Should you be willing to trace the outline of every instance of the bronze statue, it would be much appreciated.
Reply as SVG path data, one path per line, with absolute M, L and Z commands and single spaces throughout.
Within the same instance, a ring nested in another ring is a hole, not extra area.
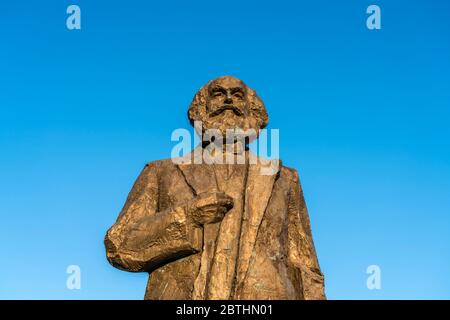
M 105 243 L 108 261 L 114 266 L 120 269 L 133 272 L 146 272 L 150 274 L 144 299 L 324 299 L 324 278 L 320 270 L 313 242 L 309 218 L 298 176 L 296 170 L 280 165 L 274 174 L 261 174 L 262 161 L 253 162 L 248 159 L 258 159 L 245 146 L 254 136 L 242 144 L 239 139 L 223 140 L 224 145 L 232 144 L 231 148 L 223 148 L 223 155 L 240 156 L 247 160 L 243 163 L 204 163 L 203 151 L 217 140 L 202 144 L 182 159 L 170 159 L 152 162 L 146 165 L 134 185 L 116 222 L 106 234 Z M 234 77 L 226 76 L 208 82 L 194 97 L 188 112 L 191 123 L 198 121 L 202 123 L 200 135 L 209 129 L 217 129 L 225 135 L 227 129 L 260 130 L 268 124 L 268 116 L 263 103 L 253 90 Z

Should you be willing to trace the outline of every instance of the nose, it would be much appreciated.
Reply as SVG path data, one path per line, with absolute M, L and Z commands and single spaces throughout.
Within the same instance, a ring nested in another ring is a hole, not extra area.
M 230 104 L 233 102 L 231 92 L 229 91 L 227 91 L 225 101 L 223 102 Z

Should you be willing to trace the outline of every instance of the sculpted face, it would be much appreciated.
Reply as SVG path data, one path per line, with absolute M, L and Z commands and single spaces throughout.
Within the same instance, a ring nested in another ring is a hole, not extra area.
M 202 125 L 202 132 L 209 129 L 216 129 L 220 131 L 224 138 L 228 130 L 239 129 L 245 131 L 253 129 L 256 133 L 267 124 L 268 118 L 264 105 L 253 89 L 248 88 L 241 80 L 227 75 L 213 80 L 199 90 L 193 100 L 189 109 L 188 114 L 192 124 L 195 121 L 201 121 Z
M 223 77 L 212 81 L 208 87 L 208 95 L 207 110 L 210 117 L 218 116 L 226 112 L 230 116 L 234 113 L 235 116 L 239 117 L 248 115 L 248 104 L 245 85 L 238 79 L 230 77 Z

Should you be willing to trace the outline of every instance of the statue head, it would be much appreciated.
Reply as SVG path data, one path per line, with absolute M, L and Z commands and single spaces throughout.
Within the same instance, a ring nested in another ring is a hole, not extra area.
M 268 124 L 268 116 L 265 107 L 263 103 L 254 90 L 250 88 L 241 80 L 231 76 L 223 76 L 210 81 L 199 90 L 194 97 L 188 111 L 188 116 L 192 125 L 196 120 L 202 123 L 202 132 L 197 133 L 202 134 L 209 129 L 218 129 L 224 138 L 228 130 L 240 129 L 245 131 L 252 129 L 257 133 Z

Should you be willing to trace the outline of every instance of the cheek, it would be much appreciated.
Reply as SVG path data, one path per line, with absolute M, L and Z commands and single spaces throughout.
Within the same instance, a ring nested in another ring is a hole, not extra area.
M 235 104 L 240 107 L 242 108 L 246 108 L 247 104 L 246 101 L 240 100 L 238 102 L 237 100 Z
M 215 98 L 211 100 L 211 105 L 214 106 L 218 106 L 222 104 L 223 103 L 223 99 L 220 97 L 215 97 Z
M 210 100 L 207 105 L 207 110 L 209 110 L 210 111 L 215 109 L 218 105 L 217 101 L 215 100 Z

